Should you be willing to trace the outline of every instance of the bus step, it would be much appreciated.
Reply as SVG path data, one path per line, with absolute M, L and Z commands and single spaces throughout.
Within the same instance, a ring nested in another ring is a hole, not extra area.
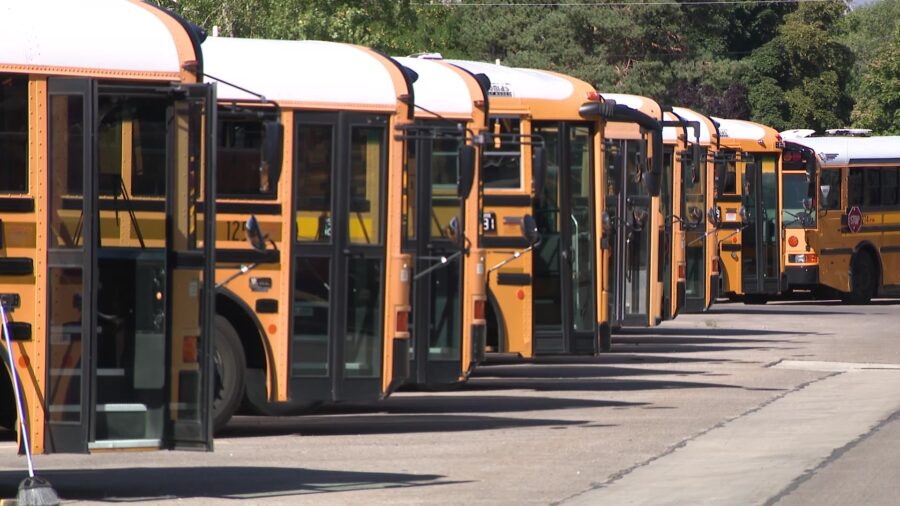
M 96 410 L 97 419 L 96 440 L 143 440 L 146 436 L 147 406 L 140 403 L 111 403 L 107 404 L 98 404 Z

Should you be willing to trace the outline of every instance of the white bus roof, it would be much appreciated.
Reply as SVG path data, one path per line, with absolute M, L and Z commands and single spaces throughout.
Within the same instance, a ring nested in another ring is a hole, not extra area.
M 698 122 L 700 130 L 699 133 L 699 143 L 702 145 L 709 145 L 711 141 L 711 133 L 708 124 L 708 120 L 703 116 L 689 109 L 678 107 L 672 107 L 672 113 L 665 112 L 666 120 L 678 121 L 678 116 L 688 122 Z M 663 137 L 664 141 L 672 141 L 676 140 L 678 135 L 684 131 L 682 127 L 667 126 L 663 128 Z M 697 133 L 693 126 L 687 126 L 688 141 L 696 143 Z
M 813 149 L 823 166 L 839 166 L 851 164 L 900 164 L 900 136 L 878 136 L 874 137 L 811 137 L 791 139 L 791 142 Z
M 259 101 L 258 97 L 226 83 L 231 83 L 275 102 L 318 105 L 352 105 L 374 107 L 396 108 L 398 96 L 407 90 L 397 90 L 386 63 L 374 53 L 354 45 L 319 41 L 290 41 L 209 37 L 203 44 L 205 82 L 218 82 L 217 95 L 220 100 Z
M 491 80 L 490 96 L 530 99 L 563 100 L 571 97 L 575 90 L 573 85 L 570 81 L 551 73 L 533 69 L 514 68 L 482 62 L 459 60 L 444 60 L 476 74 L 483 73 Z
M 718 125 L 720 136 L 724 138 L 740 139 L 759 140 L 764 139 L 766 135 L 766 130 L 758 125 L 744 120 L 726 119 L 711 117 Z
M 427 59 L 411 57 L 397 57 L 396 60 L 418 74 L 418 78 L 413 84 L 415 100 L 415 105 L 423 107 L 426 111 L 416 108 L 416 113 L 431 111 L 446 116 L 471 116 L 474 100 L 483 100 L 483 97 L 472 97 L 470 90 L 464 78 L 452 69 L 441 63 Z
M 48 0 L 0 2 L 0 71 L 5 69 L 24 72 L 39 72 L 43 70 L 50 74 L 106 75 L 120 77 L 138 77 L 170 80 L 179 78 L 182 64 L 173 34 L 160 17 L 152 12 L 153 7 L 120 0 L 94 0 L 89 2 Z

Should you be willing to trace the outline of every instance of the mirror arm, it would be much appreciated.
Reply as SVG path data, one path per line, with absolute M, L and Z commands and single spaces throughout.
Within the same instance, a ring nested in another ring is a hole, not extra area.
M 463 250 L 459 250 L 446 257 L 418 257 L 421 259 L 436 259 L 439 261 L 424 270 L 416 274 L 413 278 L 414 282 L 431 272 L 440 268 L 448 266 L 452 261 L 458 258 L 463 254 Z
M 218 289 L 223 287 L 235 279 L 247 273 L 256 268 L 259 264 L 255 262 L 250 264 L 241 264 L 237 272 L 234 273 L 221 282 L 216 284 L 214 288 Z

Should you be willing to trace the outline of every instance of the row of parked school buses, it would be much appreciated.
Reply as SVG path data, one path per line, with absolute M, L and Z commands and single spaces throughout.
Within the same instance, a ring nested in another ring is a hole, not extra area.
M 148 4 L 119 0 L 61 6 L 57 22 L 40 15 L 48 0 L 3 6 L 0 18 L 0 299 L 7 315 L 4 374 L 0 375 L 0 423 L 19 429 L 22 445 L 40 452 L 79 452 L 144 448 L 212 448 L 212 435 L 238 410 L 264 414 L 298 414 L 323 403 L 381 399 L 400 387 L 443 388 L 463 382 L 488 353 L 534 355 L 609 352 L 617 328 L 655 326 L 681 313 L 705 311 L 721 296 L 760 302 L 791 289 L 838 292 L 857 303 L 900 286 L 900 145 L 897 138 L 783 137 L 769 127 L 659 104 L 649 97 L 607 93 L 573 77 L 547 71 L 423 55 L 395 58 L 349 43 L 211 38 L 185 20 Z

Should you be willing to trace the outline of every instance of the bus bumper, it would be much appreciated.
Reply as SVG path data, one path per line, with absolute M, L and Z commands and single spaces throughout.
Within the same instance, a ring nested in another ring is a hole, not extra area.
M 710 275 L 709 291 L 710 289 L 710 305 L 716 301 L 719 297 L 720 281 L 720 277 L 717 273 L 716 275 Z
M 471 324 L 471 365 L 473 366 L 481 363 L 485 360 L 486 348 L 486 324 Z
M 819 283 L 819 270 L 817 265 L 812 266 L 785 266 L 785 280 L 788 288 L 815 288 Z

